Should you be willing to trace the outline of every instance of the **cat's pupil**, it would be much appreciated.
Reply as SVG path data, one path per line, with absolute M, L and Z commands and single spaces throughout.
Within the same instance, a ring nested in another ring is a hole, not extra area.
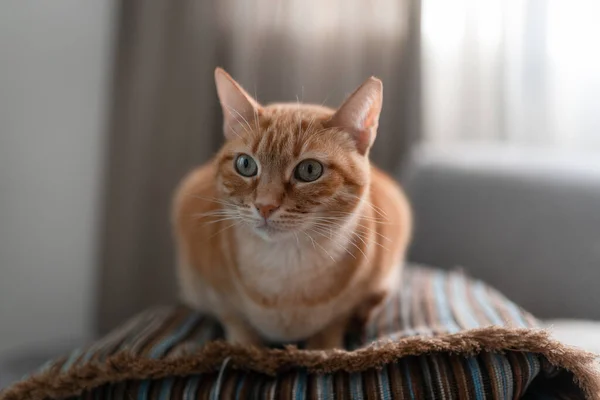
M 313 171 L 313 167 L 312 164 L 309 164 L 307 167 L 307 171 L 309 175 L 312 175 Z
M 249 160 L 246 158 L 243 159 L 243 164 L 244 168 L 248 168 L 249 164 Z

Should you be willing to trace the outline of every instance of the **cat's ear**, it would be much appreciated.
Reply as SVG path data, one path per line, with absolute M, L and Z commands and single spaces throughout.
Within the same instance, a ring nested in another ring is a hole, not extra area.
M 334 114 L 330 120 L 325 123 L 327 127 L 338 127 L 344 129 L 352 135 L 355 141 L 359 153 L 366 154 L 372 145 L 376 136 L 379 118 L 382 106 L 383 86 L 381 80 L 374 77 L 370 77 L 357 89 L 350 95 Z
M 259 103 L 254 99 L 226 72 L 221 68 L 215 68 L 215 82 L 220 103 L 222 107 L 224 119 L 224 133 L 227 139 L 238 137 L 239 133 L 244 132 L 246 125 L 254 126 L 254 119 L 263 112 Z

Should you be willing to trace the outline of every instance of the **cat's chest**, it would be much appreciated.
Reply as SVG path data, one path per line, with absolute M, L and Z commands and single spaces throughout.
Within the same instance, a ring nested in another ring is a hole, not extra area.
M 304 340 L 325 328 L 339 313 L 346 311 L 344 304 L 339 304 L 339 300 L 334 300 L 314 306 L 287 306 L 280 308 L 266 308 L 253 302 L 247 302 L 244 306 L 245 315 L 247 320 L 261 335 L 269 340 L 276 342 L 292 342 Z
M 241 247 L 238 255 L 237 264 L 241 284 L 267 298 L 276 299 L 290 298 L 295 296 L 308 297 L 330 286 L 334 281 L 332 274 L 332 260 L 311 248 L 287 243 L 262 244 L 258 245 L 250 243 Z
M 313 246 L 311 242 L 255 243 L 249 241 L 239 246 L 236 262 L 237 276 L 237 293 L 238 305 L 247 319 L 263 336 L 276 341 L 292 341 L 304 339 L 322 329 L 338 315 L 347 311 L 352 302 L 348 298 L 353 267 L 345 263 L 341 253 L 332 246 L 322 242 Z

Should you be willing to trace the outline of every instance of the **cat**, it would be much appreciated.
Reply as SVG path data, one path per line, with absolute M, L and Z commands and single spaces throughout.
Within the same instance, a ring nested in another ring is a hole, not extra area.
M 260 104 L 223 70 L 217 67 L 215 74 L 217 92 L 224 116 L 223 130 L 226 142 L 214 158 L 185 177 L 176 192 L 173 208 L 173 220 L 178 256 L 178 277 L 183 301 L 195 309 L 216 316 L 222 324 L 228 341 L 244 345 L 256 345 L 304 341 L 308 349 L 343 348 L 346 327 L 353 318 L 365 318 L 397 287 L 404 258 L 411 236 L 412 219 L 410 206 L 400 187 L 389 177 L 369 162 L 369 151 L 375 139 L 382 102 L 382 81 L 373 77 L 367 79 L 336 111 L 322 106 L 296 103 Z

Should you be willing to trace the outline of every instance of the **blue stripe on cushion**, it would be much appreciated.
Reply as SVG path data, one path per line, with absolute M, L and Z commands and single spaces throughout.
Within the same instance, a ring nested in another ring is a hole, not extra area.
M 470 367 L 470 371 L 474 386 L 475 390 L 476 400 L 484 400 L 485 398 L 482 378 L 480 372 L 480 367 L 478 362 L 476 358 L 471 357 L 466 360 Z
M 159 396 L 159 400 L 169 400 L 171 396 L 171 389 L 174 381 L 174 377 L 168 377 L 163 380 L 162 383 L 160 390 Z
M 187 336 L 201 318 L 202 317 L 198 314 L 193 313 L 190 317 L 188 317 L 185 321 L 173 334 L 167 337 L 156 345 L 153 348 L 150 353 L 150 358 L 158 358 L 164 355 L 164 353 L 176 343 L 182 340 L 186 336 Z
M 363 400 L 363 391 L 362 378 L 362 374 L 358 373 L 352 373 L 350 376 L 350 383 L 352 396 L 351 397 L 352 399 Z

